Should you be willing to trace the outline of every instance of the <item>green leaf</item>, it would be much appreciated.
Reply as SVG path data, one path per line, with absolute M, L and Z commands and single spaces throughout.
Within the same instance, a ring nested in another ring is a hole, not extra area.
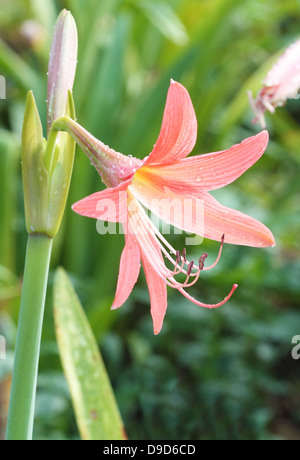
M 126 436 L 123 425 L 106 370 L 99 352 L 98 346 L 79 300 L 64 270 L 60 267 L 56 272 L 54 286 L 54 312 L 58 345 L 65 374 L 69 385 L 78 426 L 82 439 L 87 440 L 125 440 Z
M 20 147 L 18 139 L 10 132 L 6 130 L 0 129 L 0 197 L 6 197 L 0 200 L 0 220 L 1 224 L 0 235 L 0 263 L 13 271 L 15 268 L 14 261 L 16 249 L 15 247 L 14 224 L 18 215 L 17 202 L 17 182 L 16 178 L 20 159 Z M 1 268 L 0 270 L 0 280 L 1 278 Z
M 38 72 L 28 65 L 26 61 L 3 41 L 4 40 L 0 39 L 0 62 L 1 72 L 5 72 L 5 76 L 13 79 L 19 87 L 27 91 L 30 88 L 35 87 L 35 93 L 41 94 L 40 93 L 42 90 L 42 82 Z
M 169 4 L 162 2 L 153 3 L 153 1 L 145 1 L 140 3 L 139 2 L 139 6 L 147 17 L 160 31 L 165 37 L 174 43 L 181 46 L 186 45 L 189 39 L 185 26 Z

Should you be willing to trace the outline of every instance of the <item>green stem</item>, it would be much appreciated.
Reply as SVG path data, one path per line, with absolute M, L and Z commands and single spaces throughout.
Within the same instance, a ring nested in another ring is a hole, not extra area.
M 38 365 L 45 300 L 52 244 L 52 238 L 42 234 L 30 234 L 28 239 L 20 311 L 14 364 L 13 377 L 8 417 L 7 432 L 7 440 L 32 440 L 33 423 Z

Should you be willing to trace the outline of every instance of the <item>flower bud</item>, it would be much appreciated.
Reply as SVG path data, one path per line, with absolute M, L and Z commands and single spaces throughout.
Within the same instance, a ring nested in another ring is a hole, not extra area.
M 60 14 L 56 22 L 49 61 L 48 72 L 48 82 L 47 101 L 48 105 L 47 116 L 47 122 L 48 134 L 54 120 L 59 117 L 65 114 L 66 104 L 67 103 L 68 91 L 72 91 L 75 75 L 77 60 L 78 38 L 76 24 L 72 15 L 69 11 L 63 10 Z
M 48 83 L 48 135 L 47 142 L 43 137 L 42 126 L 33 93 L 29 92 L 27 98 L 23 125 L 22 142 L 22 167 L 26 222 L 27 232 L 32 233 L 42 233 L 51 237 L 55 236 L 59 228 L 66 204 L 71 178 L 75 149 L 75 142 L 68 133 L 59 133 L 51 127 L 56 117 L 65 116 L 75 119 L 75 110 L 71 91 L 73 85 L 77 60 L 77 33 L 75 21 L 69 12 L 63 9 L 56 23 L 49 62 Z

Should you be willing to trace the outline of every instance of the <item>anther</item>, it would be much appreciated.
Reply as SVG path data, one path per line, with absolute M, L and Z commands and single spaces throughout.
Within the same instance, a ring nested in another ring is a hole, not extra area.
M 192 270 L 194 265 L 194 261 L 191 261 L 188 266 L 187 271 L 187 276 L 190 276 Z
M 179 274 L 182 270 L 184 265 L 184 261 L 182 261 L 182 257 L 180 252 L 178 249 L 176 252 L 176 258 L 174 266 L 174 269 L 171 275 L 172 276 Z M 179 263 L 181 262 L 181 267 L 179 267 Z
M 204 268 L 205 259 L 209 256 L 207 255 L 209 254 L 205 253 L 201 255 L 199 259 L 199 269 L 201 270 L 205 269 Z

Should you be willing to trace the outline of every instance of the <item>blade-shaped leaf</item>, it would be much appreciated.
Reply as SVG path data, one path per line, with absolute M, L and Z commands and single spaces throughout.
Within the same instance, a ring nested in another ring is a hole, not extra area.
M 61 358 L 65 374 L 69 385 L 78 426 L 82 439 L 87 440 L 123 440 L 127 438 L 106 370 L 99 351 L 98 346 L 79 300 L 64 270 L 60 267 L 55 273 L 54 294 L 54 312 L 57 338 Z
M 183 23 L 169 4 L 165 2 L 159 2 L 155 3 L 152 1 L 144 1 L 139 4 L 139 6 L 154 26 L 158 28 L 163 35 L 167 38 L 173 42 L 178 45 L 186 45 L 189 39 L 187 32 Z

